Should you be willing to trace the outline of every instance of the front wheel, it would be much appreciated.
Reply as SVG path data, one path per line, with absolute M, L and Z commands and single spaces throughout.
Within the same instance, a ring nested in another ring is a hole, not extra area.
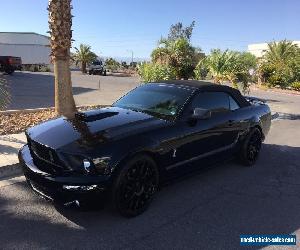
M 115 181 L 113 187 L 113 204 L 120 214 L 126 217 L 133 217 L 138 215 L 144 212 L 149 206 L 154 196 L 158 189 L 159 178 L 159 174 L 155 163 L 152 158 L 146 155 L 138 155 L 129 161 L 123 168 L 120 172 Z
M 254 165 L 257 159 L 258 158 L 262 143 L 262 135 L 259 129 L 257 128 L 253 128 L 249 133 L 242 145 L 240 153 L 240 158 L 243 165 L 250 166 Z

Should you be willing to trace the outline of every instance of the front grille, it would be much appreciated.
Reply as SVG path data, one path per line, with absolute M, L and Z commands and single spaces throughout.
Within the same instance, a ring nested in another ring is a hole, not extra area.
M 34 164 L 42 171 L 51 174 L 60 174 L 64 171 L 64 166 L 62 162 L 59 158 L 56 152 L 52 149 L 35 141 L 29 139 L 28 142 L 29 147 L 33 160 Z

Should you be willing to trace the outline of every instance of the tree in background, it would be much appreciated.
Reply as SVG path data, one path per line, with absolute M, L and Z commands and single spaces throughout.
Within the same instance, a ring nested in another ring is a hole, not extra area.
M 185 27 L 182 26 L 184 25 L 180 22 L 177 23 L 173 25 L 171 25 L 167 40 L 171 41 L 175 41 L 182 38 L 188 40 L 189 42 L 195 25 L 195 21 L 193 21 L 189 26 Z
M 211 54 L 203 61 L 201 66 L 208 69 L 213 78 L 216 83 L 221 83 L 224 81 L 229 81 L 233 86 L 237 88 L 239 83 L 241 83 L 243 91 L 247 91 L 249 86 L 249 82 L 251 79 L 251 71 L 255 71 L 256 67 L 256 58 L 251 54 L 247 52 L 240 52 L 227 50 L 223 51 L 216 49 L 211 51 Z M 197 71 L 195 75 L 199 74 Z
M 71 4 L 71 0 L 49 0 L 48 4 L 49 18 L 49 26 L 51 54 L 51 58 L 54 65 L 55 87 L 55 109 L 58 114 L 63 115 L 67 117 L 74 117 L 76 109 L 75 103 L 72 92 L 72 88 L 70 67 L 70 53 L 72 34 L 71 26 L 72 26 Z
M 236 52 L 236 57 L 237 57 L 235 69 L 235 79 L 236 79 L 235 83 L 232 84 L 237 87 L 237 82 L 238 82 L 242 83 L 243 89 L 244 91 L 249 89 L 249 83 L 254 81 L 253 77 L 257 71 L 257 61 L 256 57 L 252 54 L 248 52 Z
M 205 63 L 211 74 L 213 78 L 215 83 L 220 83 L 226 80 L 227 80 L 226 74 L 227 75 L 229 71 L 229 67 L 230 67 L 234 58 L 232 52 L 231 54 L 228 50 L 222 51 L 219 49 L 215 49 L 213 50 L 212 50 L 210 55 L 205 59 Z
M 121 65 L 124 69 L 128 69 L 129 67 L 129 66 L 126 61 L 122 61 L 121 64 Z
M 260 61 L 259 76 L 263 82 L 274 86 L 278 85 L 282 87 L 286 87 L 293 83 L 293 82 L 300 81 L 300 49 L 297 45 L 292 43 L 291 41 L 284 40 L 279 42 L 273 42 L 268 44 L 268 48 Z
M 194 73 L 196 81 L 197 80 L 205 80 L 209 72 L 209 70 L 207 64 L 206 58 L 205 57 L 201 59 L 200 59 L 198 63 L 195 68 Z
M 151 55 L 153 63 L 165 64 L 173 67 L 176 73 L 176 78 L 181 80 L 182 78 L 187 79 L 193 75 L 193 71 L 195 67 L 199 60 L 199 55 L 201 52 L 200 50 L 192 46 L 186 38 L 180 38 L 176 40 L 160 40 L 160 48 L 154 49 Z
M 79 49 L 75 47 L 75 51 L 74 56 L 73 58 L 76 64 L 76 65 L 81 64 L 81 71 L 82 73 L 86 73 L 87 71 L 87 65 L 97 59 L 97 55 L 93 52 L 91 50 L 91 46 L 84 44 L 80 44 Z
M 112 71 L 114 71 L 120 68 L 121 66 L 121 64 L 119 62 L 112 58 L 110 58 L 105 61 L 106 68 Z
M 169 33 L 167 38 L 161 38 L 159 42 L 158 47 L 154 49 L 151 55 L 152 60 L 152 64 L 158 64 L 166 66 L 166 67 L 153 66 L 148 68 L 159 69 L 157 68 L 166 69 L 172 68 L 172 72 L 175 72 L 174 78 L 179 79 L 187 79 L 193 76 L 194 72 L 193 72 L 199 60 L 205 56 L 201 51 L 202 50 L 191 45 L 190 40 L 195 23 L 194 21 L 190 26 L 184 28 L 181 22 L 171 26 Z
M 173 68 L 165 64 L 145 63 L 143 63 L 138 65 L 138 72 L 143 82 L 156 82 L 162 80 L 171 80 L 176 78 L 176 73 Z

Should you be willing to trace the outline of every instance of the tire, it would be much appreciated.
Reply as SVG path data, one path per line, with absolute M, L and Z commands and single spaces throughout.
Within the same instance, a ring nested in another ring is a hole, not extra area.
M 249 133 L 245 140 L 244 141 L 242 147 L 241 146 L 240 157 L 241 163 L 246 166 L 253 166 L 257 160 L 258 158 L 262 143 L 262 136 L 261 131 L 257 128 L 253 128 Z
M 159 173 L 156 165 L 152 158 L 146 155 L 137 155 L 126 163 L 126 164 L 120 171 L 118 175 L 115 179 L 112 190 L 112 201 L 115 208 L 122 216 L 127 217 L 134 217 L 144 212 L 149 206 L 154 196 L 158 189 L 159 177 Z
M 10 68 L 6 68 L 8 69 L 5 69 L 5 73 L 9 74 L 10 75 L 14 73 L 14 69 Z

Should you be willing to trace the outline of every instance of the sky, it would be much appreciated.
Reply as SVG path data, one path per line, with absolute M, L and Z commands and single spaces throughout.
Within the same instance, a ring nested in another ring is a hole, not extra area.
M 89 0 L 73 0 L 73 30 L 74 46 L 84 43 L 91 45 L 94 52 L 101 56 L 122 57 L 130 57 L 132 50 L 135 58 L 149 58 L 151 53 L 161 36 L 167 36 L 169 28 L 174 23 L 181 22 L 187 26 L 195 19 L 196 24 L 192 38 L 193 45 L 201 48 L 207 54 L 212 48 L 231 49 L 242 51 L 247 50 L 247 44 L 257 43 L 283 39 L 300 40 L 300 0 L 194 0 L 115 0 L 111 1 Z M 47 15 L 47 0 L 0 0 L 1 5 L 0 26 L 0 31 L 19 32 L 34 32 L 47 35 L 48 28 Z

